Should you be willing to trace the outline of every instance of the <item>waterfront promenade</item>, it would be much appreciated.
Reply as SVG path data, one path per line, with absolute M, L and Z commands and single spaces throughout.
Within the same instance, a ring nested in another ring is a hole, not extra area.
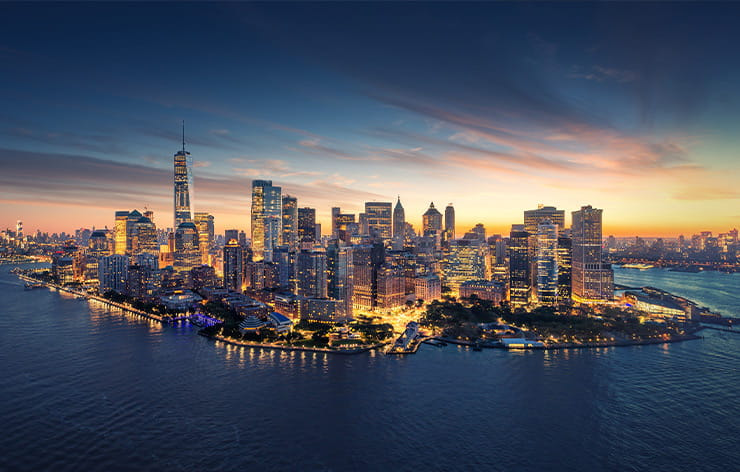
M 696 332 L 710 327 L 700 326 L 689 333 L 682 335 L 668 335 L 652 338 L 606 341 L 596 341 L 580 343 L 545 343 L 544 346 L 515 348 L 519 350 L 524 349 L 549 350 L 598 348 L 605 347 L 621 347 L 672 343 L 702 339 Z M 313 352 L 346 355 L 360 354 L 383 347 L 389 343 L 383 343 L 352 349 L 338 349 L 295 346 L 280 344 L 246 342 L 217 335 L 209 335 L 198 332 L 203 336 L 216 341 L 247 348 Z M 164 324 L 169 323 L 173 320 L 138 309 L 126 304 L 115 302 L 98 295 L 82 292 L 51 282 L 31 277 L 25 274 L 18 274 L 19 279 L 32 283 L 38 283 L 51 288 L 77 296 L 95 300 L 107 306 L 119 309 L 125 312 Z M 383 352 L 388 355 L 402 355 L 415 354 L 424 341 L 437 340 L 452 344 L 474 347 L 502 349 L 509 349 L 500 342 L 472 341 L 432 336 L 417 336 L 411 344 L 408 349 L 400 350 L 388 349 Z

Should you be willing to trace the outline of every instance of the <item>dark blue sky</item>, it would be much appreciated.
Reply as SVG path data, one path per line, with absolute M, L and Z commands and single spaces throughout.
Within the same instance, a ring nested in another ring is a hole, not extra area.
M 214 212 L 219 227 L 247 227 L 249 182 L 253 178 L 271 178 L 325 218 L 334 203 L 355 211 L 365 200 L 389 200 L 399 193 L 414 224 L 430 201 L 455 203 L 464 226 L 481 221 L 498 232 L 521 219 L 521 211 L 543 201 L 570 210 L 588 203 L 604 208 L 614 232 L 658 233 L 725 228 L 738 221 L 738 145 L 740 4 L 522 4 L 436 3 L 122 4 L 0 4 L 0 199 L 0 225 L 24 217 L 28 226 L 55 229 L 110 224 L 113 209 L 149 206 L 161 215 L 160 226 L 168 226 L 171 218 L 171 156 L 178 146 L 179 120 L 186 119 L 189 148 L 196 162 L 195 209 Z M 58 214 L 76 215 L 74 220 L 56 220 Z

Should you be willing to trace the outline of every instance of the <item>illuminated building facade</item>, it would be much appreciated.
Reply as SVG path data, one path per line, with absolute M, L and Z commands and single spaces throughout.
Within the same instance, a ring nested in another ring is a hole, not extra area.
M 239 245 L 237 240 L 232 238 L 228 241 L 223 250 L 223 266 L 224 288 L 231 291 L 242 292 L 243 264 L 243 248 Z
M 512 225 L 507 248 L 507 253 L 509 261 L 509 298 L 510 302 L 513 307 L 523 307 L 529 303 L 531 289 L 530 268 L 528 248 L 529 233 L 524 230 L 524 225 Z
M 197 229 L 194 223 L 189 222 L 179 224 L 174 236 L 174 269 L 180 273 L 189 271 L 200 264 L 201 257 L 199 247 L 199 238 Z
M 159 252 L 159 246 L 157 238 L 157 233 L 156 226 L 150 218 L 142 215 L 136 222 L 132 223 L 131 234 L 131 255 L 134 256 L 141 254 L 150 254 L 156 257 Z
M 335 239 L 327 248 L 327 289 L 328 295 L 331 299 L 342 301 L 341 308 L 344 314 L 348 319 L 352 318 L 353 310 L 353 306 L 352 302 L 354 281 L 354 269 L 353 250 L 351 246 L 340 246 Z
M 377 271 L 377 296 L 376 309 L 390 310 L 404 306 L 406 298 L 405 293 L 405 278 L 403 273 L 400 268 L 384 266 Z
M 474 296 L 482 300 L 487 300 L 492 301 L 494 305 L 499 305 L 505 298 L 505 286 L 501 282 L 482 280 L 475 280 L 461 283 L 459 291 L 461 298 L 470 298 Z
M 422 217 L 422 227 L 424 236 L 435 235 L 441 234 L 442 230 L 442 215 L 435 207 L 433 202 L 431 202 L 429 207 Z
M 114 234 L 114 248 L 115 254 L 124 255 L 126 254 L 127 235 L 127 224 L 129 211 L 115 211 Z
M 474 280 L 481 280 L 487 278 L 486 270 L 487 244 L 477 239 L 460 239 L 451 241 L 449 247 L 445 252 L 444 271 L 444 277 L 446 285 L 455 293 L 459 293 L 460 285 L 464 282 Z
M 558 303 L 563 303 L 571 301 L 571 284 L 572 256 L 572 241 L 569 235 L 559 235 L 558 240 Z
M 588 303 L 607 301 L 613 299 L 613 274 L 610 264 L 602 262 L 602 210 L 593 208 L 589 205 L 581 208 L 581 210 L 572 212 L 572 226 L 571 230 L 572 244 L 572 299 L 577 302 Z
M 174 154 L 174 228 L 178 228 L 180 224 L 192 222 L 191 195 L 193 184 L 191 168 L 191 160 L 190 153 L 185 151 L 184 130 L 183 124 L 183 138 L 182 149 Z
M 401 204 L 401 197 L 399 194 L 398 200 L 395 207 L 393 207 L 393 243 L 394 249 L 399 249 L 403 248 L 403 242 L 406 235 L 406 212 Z
M 441 299 L 441 280 L 437 275 L 431 274 L 414 278 L 414 292 L 417 300 L 422 300 L 426 302 L 432 302 L 430 301 Z
M 281 244 L 282 234 L 282 204 L 281 187 L 273 186 L 272 180 L 252 180 L 251 224 L 253 259 L 257 261 L 265 260 L 271 262 L 273 249 Z
M 282 196 L 282 244 L 292 248 L 296 248 L 298 243 L 298 213 L 297 198 L 289 195 Z
M 199 238 L 199 248 L 201 256 L 201 264 L 210 264 L 209 256 L 215 242 L 214 239 L 215 234 L 214 221 L 214 216 L 205 212 L 196 212 L 194 215 L 194 223 L 197 229 Z
M 455 211 L 451 202 L 445 209 L 444 217 L 445 229 L 445 236 L 447 240 L 451 240 L 456 238 L 455 221 Z
M 327 298 L 327 254 L 323 251 L 310 251 L 302 250 L 296 256 L 296 294 L 308 298 Z
M 365 202 L 365 213 L 367 224 L 368 233 L 372 236 L 387 240 L 391 239 L 392 235 L 392 204 L 389 202 Z
M 539 224 L 547 221 L 557 226 L 558 231 L 562 232 L 565 228 L 565 214 L 564 210 L 558 210 L 556 207 L 550 206 L 539 205 L 537 209 L 524 211 L 524 230 L 529 233 L 528 248 L 528 254 L 530 265 L 530 285 L 532 288 L 530 295 L 533 298 L 529 301 L 537 302 L 538 267 L 537 269 L 537 242 L 538 228 Z
M 305 207 L 298 209 L 298 236 L 299 242 L 312 242 L 316 240 L 316 210 L 313 208 Z
M 537 302 L 541 305 L 554 305 L 557 303 L 558 285 L 558 254 L 557 250 L 558 234 L 558 225 L 551 223 L 548 219 L 538 224 L 536 246 L 536 267 L 537 273 L 536 296 Z
M 125 293 L 128 275 L 129 259 L 127 256 L 119 254 L 101 257 L 98 262 L 98 277 L 100 285 L 98 290 L 103 294 L 109 291 L 114 291 L 120 293 Z

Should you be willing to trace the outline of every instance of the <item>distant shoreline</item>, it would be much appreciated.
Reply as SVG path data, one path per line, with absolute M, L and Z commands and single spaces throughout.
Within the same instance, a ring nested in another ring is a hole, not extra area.
M 693 334 L 705 328 L 700 325 L 692 334 L 673 336 L 667 338 L 593 342 L 581 343 L 555 343 L 538 346 L 519 348 L 508 348 L 504 345 L 487 343 L 479 341 L 467 341 L 439 336 L 430 338 L 453 344 L 471 347 L 478 346 L 489 349 L 503 349 L 509 351 L 538 350 L 582 349 L 608 347 L 623 347 L 665 344 L 702 339 L 704 337 Z M 198 330 L 197 334 L 214 341 L 220 342 L 239 347 L 288 351 L 295 351 L 347 355 L 353 355 L 365 353 L 386 346 L 386 342 L 354 349 L 333 349 L 246 342 L 239 341 L 218 335 L 207 335 Z M 158 316 L 116 303 L 101 297 L 83 293 L 46 281 L 38 279 L 22 274 L 18 274 L 19 279 L 36 282 L 55 289 L 97 300 L 112 307 L 165 324 L 169 323 L 165 320 Z

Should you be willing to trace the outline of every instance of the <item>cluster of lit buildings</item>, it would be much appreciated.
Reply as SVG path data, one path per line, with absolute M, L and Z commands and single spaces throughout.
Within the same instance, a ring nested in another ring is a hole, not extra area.
M 53 273 L 62 284 L 75 282 L 96 286 L 102 292 L 115 291 L 146 300 L 189 290 L 245 295 L 292 318 L 332 321 L 348 320 L 363 312 L 389 312 L 441 298 L 443 293 L 458 297 L 474 297 L 521 308 L 579 303 L 604 303 L 614 298 L 612 267 L 602 258 L 602 210 L 586 206 L 572 213 L 572 227 L 566 227 L 564 211 L 546 205 L 524 212 L 522 224 L 513 224 L 509 235 L 488 235 L 482 223 L 461 234 L 456 230 L 454 207 L 449 203 L 442 214 L 432 202 L 422 216 L 422 227 L 417 231 L 408 222 L 400 197 L 394 202 L 365 202 L 363 213 L 351 213 L 332 207 L 330 226 L 324 234 L 314 208 L 301 207 L 296 196 L 287 195 L 269 179 L 251 181 L 251 237 L 237 230 L 226 230 L 222 238 L 214 234 L 214 217 L 208 213 L 191 211 L 192 180 L 190 154 L 183 148 L 174 155 L 174 216 L 172 228 L 157 229 L 153 211 L 116 211 L 113 230 L 92 230 L 84 245 L 66 244 L 53 254 Z

